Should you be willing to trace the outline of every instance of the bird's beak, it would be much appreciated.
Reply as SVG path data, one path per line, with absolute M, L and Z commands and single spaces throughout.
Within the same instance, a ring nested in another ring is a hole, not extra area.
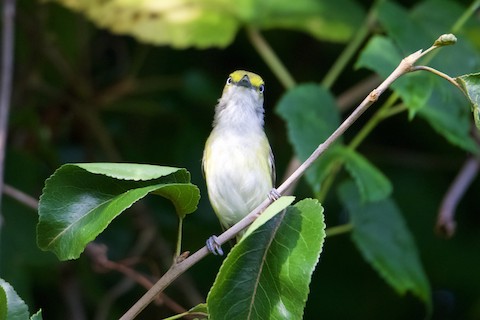
M 246 74 L 237 84 L 238 86 L 242 86 L 247 88 L 251 88 L 252 86 L 252 85 L 248 76 Z

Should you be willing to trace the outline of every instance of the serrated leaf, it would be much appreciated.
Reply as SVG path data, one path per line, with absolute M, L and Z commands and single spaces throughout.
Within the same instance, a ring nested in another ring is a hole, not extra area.
M 399 210 L 393 200 L 387 199 L 375 202 L 363 203 L 357 190 L 353 183 L 349 182 L 340 186 L 339 195 L 342 202 L 349 212 L 353 226 L 352 239 L 366 261 L 400 294 L 411 292 L 422 300 L 427 305 L 427 309 L 431 311 L 431 293 L 429 284 L 421 263 L 414 240 Z
M 317 200 L 305 199 L 283 211 L 257 229 L 249 236 L 235 246 L 226 258 L 208 295 L 207 302 L 210 319 L 228 319 L 232 320 L 261 319 L 301 319 L 309 290 L 308 288 L 313 270 L 318 261 L 325 235 L 324 228 L 323 209 Z
M 43 250 L 49 250 L 54 252 L 60 260 L 74 259 L 78 257 L 88 243 L 96 238 L 109 224 L 113 219 L 136 202 L 150 193 L 159 195 L 172 201 L 180 218 L 195 210 L 200 196 L 198 188 L 194 185 L 189 183 L 189 174 L 185 169 L 158 167 L 135 164 L 114 164 L 110 169 L 108 164 L 68 164 L 59 168 L 46 182 L 39 204 L 39 222 L 37 226 L 37 244 Z M 146 173 L 140 173 L 144 168 Z M 139 179 L 153 178 L 148 180 Z
M 10 284 L 2 279 L 0 279 L 0 320 L 25 320 L 29 318 L 29 313 L 27 305 L 25 303 L 18 295 Z
M 3 320 L 7 318 L 7 309 L 8 311 L 7 305 L 8 301 L 7 300 L 7 296 L 3 286 L 0 286 L 0 320 Z M 1 283 L 1 279 L 0 281 Z
M 339 147 L 335 152 L 345 164 L 346 169 L 354 179 L 358 189 L 360 192 L 362 201 L 367 202 L 377 201 L 388 197 L 392 191 L 392 186 L 387 177 L 365 158 L 357 152 L 349 148 Z
M 232 42 L 238 30 L 245 25 L 253 25 L 258 28 L 285 28 L 307 32 L 318 38 L 333 41 L 347 41 L 363 20 L 364 13 L 362 7 L 352 0 L 338 0 L 334 2 L 319 2 L 315 0 L 298 0 L 294 2 L 288 0 L 259 2 L 250 0 L 237 0 L 234 6 L 227 0 L 205 0 L 201 1 L 183 0 L 166 0 L 162 1 L 148 0 L 93 0 L 89 1 L 75 0 L 52 0 L 83 14 L 100 27 L 107 28 L 114 33 L 131 35 L 141 41 L 162 45 L 170 45 L 177 48 L 184 48 L 192 46 L 200 48 L 205 48 L 213 46 L 224 47 Z
M 474 116 L 474 120 L 477 128 L 480 129 L 480 109 L 479 111 L 480 105 L 480 73 L 471 74 L 463 75 L 454 79 L 458 83 L 469 100 L 471 104 L 471 108 Z
M 340 115 L 334 99 L 329 91 L 315 84 L 302 84 L 288 91 L 279 101 L 276 108 L 276 113 L 283 118 L 287 125 L 289 139 L 299 159 L 303 161 L 340 125 Z M 329 150 L 322 157 L 313 164 L 306 174 L 306 179 L 312 187 L 315 192 L 319 191 L 322 182 L 329 166 L 335 160 L 330 153 L 335 147 L 335 145 Z
M 29 318 L 32 320 L 41 320 L 43 319 L 42 315 L 42 311 L 40 308 L 40 310 Z

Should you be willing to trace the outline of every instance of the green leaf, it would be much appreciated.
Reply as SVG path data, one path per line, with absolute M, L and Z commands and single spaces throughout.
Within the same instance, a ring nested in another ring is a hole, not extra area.
M 462 89 L 464 93 L 470 101 L 472 108 L 471 108 L 474 116 L 474 120 L 477 128 L 480 129 L 480 109 L 479 111 L 480 105 L 480 73 L 476 73 L 472 74 L 463 75 L 454 79 L 459 84 Z
M 365 14 L 362 8 L 354 1 L 349 0 L 329 1 L 323 1 L 301 0 L 293 1 L 287 0 L 265 1 L 254 1 L 248 0 L 243 3 L 249 2 L 253 6 L 252 15 L 244 18 L 246 22 L 261 28 L 279 28 L 292 29 L 306 32 L 318 39 L 330 41 L 343 42 L 348 41 L 352 35 L 361 24 Z M 236 3 L 242 3 L 242 1 Z
M 43 319 L 42 315 L 42 311 L 40 308 L 40 310 L 29 318 L 32 320 L 41 320 Z
M 207 302 L 210 319 L 242 319 L 301 319 L 309 290 L 308 288 L 313 270 L 318 261 L 325 235 L 324 228 L 323 209 L 317 200 L 305 199 L 283 211 L 257 229 L 249 236 L 235 246 L 226 258 L 208 295 Z
M 303 161 L 340 125 L 340 115 L 334 99 L 329 91 L 321 87 L 317 84 L 303 84 L 289 90 L 280 100 L 276 108 L 276 113 L 283 118 L 287 125 L 289 139 L 299 159 Z M 315 192 L 319 192 L 321 183 L 328 171 L 327 169 L 335 159 L 330 153 L 336 147 L 334 146 L 328 151 L 307 170 L 306 178 Z
M 339 0 L 332 2 L 327 1 L 321 2 L 314 0 L 298 0 L 293 2 L 288 0 L 266 1 L 238 0 L 233 7 L 229 0 L 207 0 L 199 1 L 177 0 L 162 1 L 148 0 L 139 1 L 135 0 L 116 1 L 93 0 L 89 1 L 77 0 L 52 0 L 83 14 L 100 27 L 107 28 L 114 33 L 130 35 L 141 41 L 161 45 L 170 45 L 177 48 L 184 48 L 192 46 L 203 48 L 214 46 L 225 47 L 233 41 L 238 30 L 245 25 L 251 25 L 260 28 L 287 28 L 306 32 L 320 39 L 343 42 L 347 41 L 362 22 L 364 14 L 362 7 L 352 0 Z
M 203 313 L 207 314 L 208 312 L 208 308 L 206 303 L 201 303 L 195 306 L 190 309 L 189 310 L 190 313 Z
M 345 167 L 354 179 L 359 191 L 360 191 L 362 201 L 366 201 L 369 202 L 381 200 L 389 196 L 392 191 L 392 186 L 387 177 L 365 158 L 362 155 L 355 151 L 345 147 L 340 147 L 336 149 L 335 153 L 340 155 L 345 164 Z
M 184 169 L 136 164 L 118 164 L 95 163 L 91 164 L 68 164 L 61 167 L 47 180 L 39 204 L 39 222 L 37 226 L 37 244 L 43 250 L 49 250 L 54 252 L 60 260 L 77 259 L 88 243 L 96 238 L 109 224 L 113 219 L 136 202 L 150 193 L 159 195 L 172 201 L 180 218 L 195 210 L 200 197 L 198 188 L 194 185 L 189 183 L 190 177 L 188 172 Z
M 295 200 L 295 196 L 282 196 L 271 204 L 255 221 L 251 224 L 243 235 L 241 239 L 242 240 L 249 236 L 253 232 L 280 212 L 288 206 Z
M 28 308 L 24 301 L 20 298 L 11 285 L 2 279 L 0 279 L 0 320 L 25 320 L 29 318 Z
M 91 173 L 104 175 L 110 177 L 117 179 L 126 180 L 142 181 L 155 179 L 170 175 L 180 170 L 178 168 L 170 167 L 166 167 L 144 164 L 114 163 L 80 163 L 75 165 Z M 186 176 L 183 182 L 188 182 Z
M 398 48 L 391 39 L 385 36 L 381 36 L 377 35 L 370 38 L 365 47 L 360 54 L 354 67 L 359 68 L 365 67 L 374 71 L 384 78 L 387 78 L 400 62 L 403 57 L 402 56 Z
M 431 310 L 431 294 L 429 284 L 421 263 L 414 240 L 399 210 L 393 200 L 387 199 L 375 202 L 363 203 L 355 186 L 350 182 L 340 186 L 339 195 L 342 202 L 349 212 L 353 226 L 352 239 L 362 255 L 399 294 L 405 294 L 408 290 L 425 302 L 429 311 Z
M 3 320 L 7 318 L 7 310 L 8 310 L 7 306 L 8 300 L 7 302 L 7 297 L 5 289 L 4 289 L 2 285 L 0 288 L 0 320 Z M 1 279 L 0 282 L 1 284 Z

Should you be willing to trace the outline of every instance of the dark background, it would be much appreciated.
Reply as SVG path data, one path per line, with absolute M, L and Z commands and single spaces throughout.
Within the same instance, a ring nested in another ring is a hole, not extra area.
M 209 236 L 220 232 L 220 227 L 209 205 L 201 170 L 201 160 L 204 143 L 210 131 L 214 107 L 229 73 L 237 69 L 247 69 L 260 74 L 266 82 L 266 130 L 276 157 L 277 176 L 281 178 L 292 155 L 283 121 L 272 111 L 285 90 L 252 46 L 242 29 L 231 45 L 223 49 L 198 49 L 175 50 L 166 46 L 154 46 L 140 43 L 130 37 L 118 36 L 97 28 L 81 16 L 55 4 L 27 0 L 18 2 L 16 22 L 15 72 L 6 164 L 6 183 L 36 198 L 41 194 L 44 182 L 60 165 L 70 162 L 137 162 L 183 167 L 190 171 L 193 183 L 201 188 L 202 198 L 198 210 L 185 221 L 183 249 L 194 251 L 201 247 Z M 420 119 L 409 120 L 405 112 L 378 126 L 358 149 L 388 176 L 394 186 L 394 196 L 415 238 L 425 270 L 432 288 L 436 319 L 480 319 L 480 220 L 478 200 L 479 180 L 474 182 L 457 209 L 457 232 L 452 239 L 446 240 L 436 235 L 433 230 L 440 202 L 464 160 L 466 153 L 448 143 Z M 33 312 L 42 307 L 44 319 L 95 319 L 114 288 L 124 277 L 119 273 L 98 268 L 86 254 L 76 261 L 60 263 L 52 253 L 39 251 L 35 242 L 36 212 L 4 195 L 2 211 L 4 222 L 1 234 L 0 277 L 11 283 Z M 304 319 L 424 319 L 424 306 L 412 295 L 398 295 L 363 259 L 347 234 L 327 239 L 313 279 Z M 107 245 L 109 258 L 114 261 L 128 259 L 153 220 L 157 233 L 144 248 L 134 268 L 155 277 L 164 272 L 174 246 L 177 222 L 175 214 L 167 201 L 151 197 L 116 219 L 96 241 Z M 316 40 L 304 33 L 285 30 L 270 30 L 262 33 L 299 83 L 320 81 L 345 45 Z M 221 258 L 209 255 L 166 291 L 168 296 L 187 309 L 204 300 L 221 263 Z M 117 318 L 146 291 L 138 285 L 133 286 L 114 300 L 107 319 Z M 350 65 L 331 90 L 340 94 L 369 75 L 367 70 L 354 70 Z M 332 192 L 324 203 L 327 226 L 341 223 L 346 215 Z M 156 319 L 175 313 L 167 307 L 151 305 L 138 319 Z M 370 115 L 370 111 L 346 135 L 346 141 L 350 140 Z M 312 195 L 306 184 L 301 182 L 295 193 L 300 198 Z M 408 8 L 415 1 L 399 1 Z

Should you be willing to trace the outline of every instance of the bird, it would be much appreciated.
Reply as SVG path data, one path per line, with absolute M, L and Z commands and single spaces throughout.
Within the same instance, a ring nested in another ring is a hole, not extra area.
M 223 92 L 216 106 L 212 130 L 206 142 L 203 155 L 202 164 L 210 203 L 223 228 L 227 229 L 238 222 L 271 195 L 275 182 L 275 170 L 274 157 L 267 137 L 264 130 L 264 98 L 265 84 L 263 79 L 255 73 L 243 70 L 238 70 L 231 73 L 227 79 Z M 216 235 L 207 239 L 207 248 L 214 254 L 223 255 L 223 251 L 217 241 Z

